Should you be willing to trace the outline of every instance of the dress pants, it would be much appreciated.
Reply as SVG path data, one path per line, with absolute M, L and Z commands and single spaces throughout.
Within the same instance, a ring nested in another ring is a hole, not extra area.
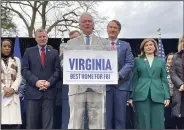
M 106 125 L 105 123 L 106 129 L 125 129 L 126 121 L 126 112 L 128 96 L 129 96 L 129 91 L 125 91 L 117 89 L 113 84 L 112 87 L 108 92 L 107 90 L 106 95 Z
M 38 100 L 27 100 L 26 105 L 26 117 L 27 125 L 27 129 L 53 129 L 54 110 L 54 106 L 55 100 L 45 99 L 40 99 Z
M 138 124 L 138 128 L 141 129 L 164 129 L 164 103 L 160 103 L 154 102 L 152 101 L 151 96 L 150 89 L 148 95 L 148 96 L 146 100 L 142 101 L 138 101 L 134 102 L 135 108 Z
M 103 129 L 104 127 L 104 111 L 103 113 L 104 106 L 103 108 L 104 102 L 104 95 L 100 93 L 94 92 L 83 92 L 85 93 L 81 93 L 73 95 L 69 95 L 70 116 L 69 122 L 68 129 L 84 129 L 84 124 L 85 106 L 85 102 L 87 102 L 88 115 L 89 121 L 89 129 Z
M 175 119 L 176 118 L 172 117 L 172 112 L 171 114 L 172 110 L 172 96 L 170 99 L 170 103 L 168 107 L 165 108 L 165 115 L 164 113 L 165 117 L 165 129 L 175 129 L 176 128 Z

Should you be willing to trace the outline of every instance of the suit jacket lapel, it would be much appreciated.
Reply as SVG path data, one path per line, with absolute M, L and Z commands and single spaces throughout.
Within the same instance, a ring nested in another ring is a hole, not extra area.
M 7 68 L 3 60 L 1 60 L 2 68 L 6 73 L 10 73 L 7 71 L 12 70 L 10 69 L 12 64 L 13 64 L 14 60 L 14 58 L 13 60 L 10 56 L 8 59 L 8 64 Z
M 103 42 L 99 40 L 96 35 L 92 34 L 91 41 L 92 39 L 91 44 L 91 49 L 93 50 L 94 49 L 98 49 L 102 48 L 101 44 L 99 44 L 99 42 Z
M 6 66 L 3 60 L 1 58 L 1 64 L 2 68 L 1 69 L 5 71 L 6 71 Z
M 91 45 L 96 45 L 97 43 L 96 42 L 96 38 L 94 34 L 93 33 L 91 40 L 92 40 Z
M 45 64 L 44 69 L 46 67 L 47 63 L 51 53 L 50 54 L 51 49 L 47 48 L 46 49 L 46 58 L 45 56 L 46 60 L 45 58 Z
M 120 52 L 121 46 L 121 41 L 119 40 L 117 40 L 116 44 L 116 48 L 118 55 L 118 59 L 120 55 L 121 50 Z
M 35 58 L 38 60 L 34 60 L 37 62 L 38 61 L 42 68 L 41 58 L 38 46 L 35 47 L 35 52 L 32 53 L 35 53 Z
M 157 60 L 158 59 L 154 57 L 151 68 L 150 71 L 151 69 L 151 74 L 152 76 L 155 68 L 155 65 Z
M 79 50 L 86 48 L 85 44 L 86 45 L 85 39 L 84 41 L 84 36 L 82 35 L 78 37 L 76 45 L 77 46 L 79 47 Z
M 151 68 L 148 61 L 146 57 L 144 58 L 144 62 L 146 66 L 147 70 L 149 74 L 149 76 L 152 76 L 152 73 Z
M 11 58 L 11 56 L 8 60 L 8 68 L 11 68 L 11 66 L 13 62 L 14 59 Z
M 2 59 L 1 62 L 2 68 L 5 73 L 8 73 L 8 68 L 10 68 L 10 64 L 12 64 L 11 58 L 8 58 L 8 65 L 7 67 Z

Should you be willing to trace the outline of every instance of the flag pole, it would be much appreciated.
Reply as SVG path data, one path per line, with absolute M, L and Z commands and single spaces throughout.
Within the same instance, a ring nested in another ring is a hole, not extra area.
M 159 38 L 161 38 L 161 31 L 160 27 L 157 31 L 158 37 Z

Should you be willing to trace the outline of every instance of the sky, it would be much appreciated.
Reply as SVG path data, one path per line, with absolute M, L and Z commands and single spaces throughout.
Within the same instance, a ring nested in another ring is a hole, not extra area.
M 108 2 L 104 2 L 103 4 L 103 8 L 98 8 L 100 13 L 108 15 L 111 19 L 115 19 L 119 20 L 122 26 L 122 29 L 119 35 L 119 37 L 124 38 L 138 38 L 153 37 L 157 37 L 157 32 L 158 28 L 161 28 L 161 36 L 165 38 L 177 38 L 183 35 L 183 25 L 184 23 L 183 18 L 184 20 L 183 13 L 183 1 L 130 1 L 132 2 L 126 1 L 120 1 L 112 2 L 114 1 L 110 1 Z M 105 38 L 108 35 L 104 32 Z
M 122 29 L 119 35 L 119 38 L 149 38 L 153 37 L 154 38 L 158 36 L 157 33 L 158 28 L 161 28 L 161 33 L 163 38 L 178 38 L 183 35 L 183 25 L 184 23 L 183 18 L 184 20 L 183 11 L 184 13 L 183 6 L 183 1 L 101 1 L 98 6 L 97 9 L 100 15 L 104 16 L 108 16 L 108 21 L 112 20 L 113 19 L 119 20 L 122 26 Z M 22 37 L 27 37 L 27 33 L 25 29 L 24 25 L 18 24 L 19 36 Z M 101 32 L 101 37 L 103 37 L 107 38 L 107 32 L 106 28 Z M 64 37 L 68 37 L 68 33 L 64 33 Z

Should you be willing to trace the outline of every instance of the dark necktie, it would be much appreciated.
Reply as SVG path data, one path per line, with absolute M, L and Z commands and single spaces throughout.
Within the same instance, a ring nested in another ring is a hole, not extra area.
M 115 50 L 115 42 L 111 42 L 111 50 Z
M 44 67 L 45 61 L 45 48 L 43 46 L 41 49 L 41 62 L 43 67 Z
M 86 36 L 86 49 L 89 50 L 90 48 L 90 37 L 88 36 Z

